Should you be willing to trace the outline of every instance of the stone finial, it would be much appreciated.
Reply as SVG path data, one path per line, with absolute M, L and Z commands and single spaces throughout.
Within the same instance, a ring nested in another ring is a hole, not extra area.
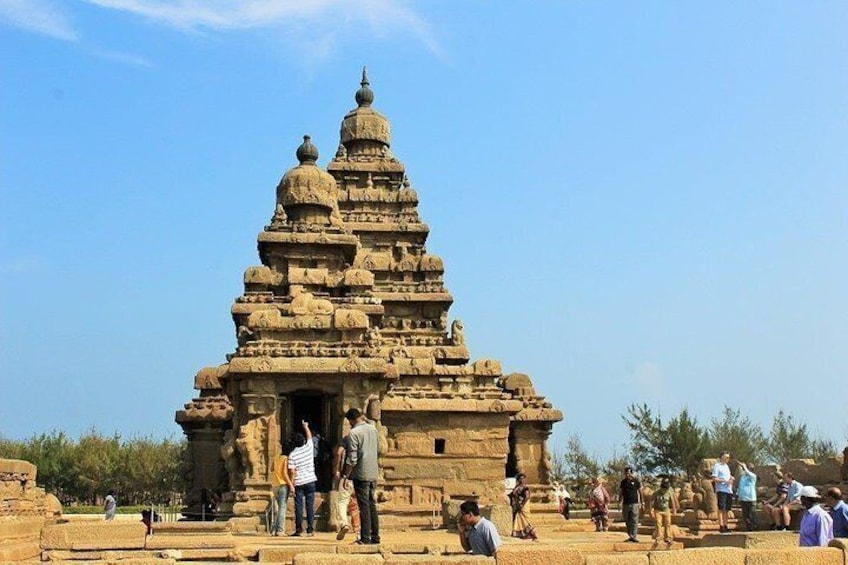
M 370 107 L 374 99 L 374 92 L 370 89 L 367 74 L 367 68 L 363 67 L 361 84 L 361 88 L 355 93 L 355 99 L 359 107 Z
M 301 164 L 315 164 L 319 156 L 318 150 L 311 141 L 311 137 L 308 135 L 303 135 L 303 143 L 298 148 L 296 152 L 296 157 Z

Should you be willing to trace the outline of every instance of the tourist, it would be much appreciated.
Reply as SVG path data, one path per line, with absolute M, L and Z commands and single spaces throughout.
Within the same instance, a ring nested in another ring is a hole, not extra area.
M 274 498 L 277 508 L 275 518 L 271 530 L 271 535 L 276 536 L 287 535 L 285 531 L 287 508 L 288 500 L 290 495 L 295 492 L 295 486 L 290 472 L 288 467 L 289 457 L 292 450 L 292 444 L 290 440 L 283 443 L 281 454 L 275 458 L 272 476 L 272 486 L 274 494 Z
M 611 501 L 611 497 L 609 493 L 602 483 L 600 477 L 594 477 L 591 482 L 592 487 L 587 502 L 587 507 L 589 508 L 591 518 L 595 525 L 595 531 L 607 531 L 609 523 L 609 505 Z
M 719 524 L 719 533 L 726 533 L 730 531 L 728 527 L 728 514 L 730 510 L 733 496 L 733 478 L 728 463 L 730 459 L 730 455 L 728 451 L 724 451 L 719 454 L 719 459 L 714 465 L 712 469 L 712 479 L 717 497 Z
M 527 506 L 530 496 L 530 489 L 527 483 L 526 475 L 523 473 L 516 474 L 516 485 L 509 496 L 513 519 L 512 532 L 511 536 L 523 539 L 537 540 L 536 532 L 529 519 L 529 510 Z
M 799 546 L 817 546 L 826 547 L 834 537 L 833 524 L 832 518 L 820 505 L 821 498 L 816 488 L 811 486 L 805 486 L 800 489 L 799 500 L 805 511 L 802 516 L 799 529 Z
M 740 462 L 741 472 L 738 485 L 737 494 L 742 510 L 743 519 L 745 523 L 746 531 L 752 531 L 758 529 L 758 517 L 755 509 L 757 497 L 756 489 L 757 475 L 748 469 L 744 462 Z
M 553 497 L 558 513 L 563 515 L 566 520 L 570 520 L 570 507 L 572 503 L 571 495 L 570 494 L 564 485 L 558 482 L 553 482 Z
M 783 479 L 787 489 L 785 502 L 780 506 L 779 510 L 783 519 L 783 526 L 779 529 L 788 530 L 791 522 L 790 511 L 800 511 L 803 506 L 800 498 L 800 494 L 803 487 L 801 483 L 794 479 L 791 472 L 786 472 Z
M 625 521 L 628 535 L 627 542 L 638 542 L 637 538 L 639 521 L 639 513 L 642 502 L 641 489 L 641 484 L 639 479 L 635 478 L 631 467 L 625 467 L 624 472 L 624 477 L 620 484 L 619 492 L 622 517 Z
M 848 538 L 848 506 L 843 499 L 840 489 L 836 487 L 830 487 L 825 494 L 825 501 L 829 509 L 829 513 L 833 522 L 833 534 L 835 538 Z
M 314 501 L 317 479 L 314 468 L 312 436 L 308 422 L 302 421 L 304 434 L 298 433 L 293 434 L 292 440 L 295 446 L 289 455 L 288 467 L 292 474 L 292 478 L 295 489 L 295 530 L 292 536 L 303 536 L 304 502 L 306 506 L 306 515 L 307 527 L 305 537 L 312 537 L 314 533 Z
M 347 488 L 349 479 L 353 479 L 354 490 L 360 514 L 360 536 L 356 543 L 361 544 L 380 544 L 379 521 L 375 497 L 376 482 L 378 477 L 378 456 L 379 438 L 378 433 L 374 425 L 366 420 L 365 416 L 356 408 L 350 408 L 345 415 L 351 428 L 348 438 L 344 470 L 342 474 L 342 487 Z
M 113 490 L 109 490 L 104 500 L 104 519 L 107 521 L 113 520 L 115 518 L 117 505 Z
M 498 548 L 502 543 L 496 527 L 492 522 L 485 518 L 481 517 L 478 504 L 473 501 L 465 501 L 460 506 L 460 513 L 457 521 L 460 543 L 465 551 L 474 554 L 495 557 Z
M 654 540 L 653 545 L 658 546 L 661 534 L 666 546 L 672 546 L 671 524 L 672 515 L 678 512 L 677 504 L 668 477 L 661 480 L 660 488 L 653 495 L 651 510 L 651 515 L 655 521 L 655 527 L 653 535 Z
M 774 496 L 764 502 L 764 508 L 772 520 L 771 530 L 785 529 L 783 524 L 782 517 L 781 506 L 785 503 L 788 489 L 788 485 L 784 482 L 782 473 L 777 471 L 772 474 L 776 481 L 776 490 Z
M 333 488 L 338 492 L 336 509 L 340 521 L 338 534 L 336 539 L 340 541 L 350 532 L 353 526 L 353 516 L 351 512 L 351 508 L 352 496 L 350 486 L 343 484 L 342 475 L 349 437 L 345 436 L 335 450 L 335 456 L 333 461 L 334 483 Z

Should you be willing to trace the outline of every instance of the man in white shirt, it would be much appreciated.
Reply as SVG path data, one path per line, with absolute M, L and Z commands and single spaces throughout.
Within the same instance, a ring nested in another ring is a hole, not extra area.
M 293 441 L 297 447 L 290 452 L 288 466 L 292 472 L 295 489 L 295 531 L 292 536 L 304 536 L 302 525 L 304 510 L 304 501 L 306 506 L 306 513 L 307 527 L 305 536 L 310 537 L 314 535 L 314 498 L 316 490 L 317 477 L 315 473 L 313 453 L 312 435 L 308 422 L 302 421 L 304 434 L 297 433 L 293 435 Z
M 730 471 L 728 463 L 730 459 L 730 454 L 726 450 L 720 453 L 719 459 L 714 465 L 712 471 L 712 478 L 717 496 L 719 515 L 719 533 L 725 533 L 729 532 L 728 523 L 728 516 L 731 506 L 733 494 L 733 483 L 734 479 Z

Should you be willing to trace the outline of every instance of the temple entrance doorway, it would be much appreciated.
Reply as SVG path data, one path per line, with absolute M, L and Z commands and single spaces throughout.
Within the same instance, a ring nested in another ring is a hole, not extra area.
M 312 390 L 301 390 L 282 396 L 280 400 L 280 413 L 281 437 L 284 442 L 298 432 L 303 433 L 302 421 L 307 421 L 314 437 L 314 447 L 316 448 L 315 469 L 318 480 L 317 489 L 323 493 L 332 489 L 333 466 L 333 449 L 339 443 L 340 423 L 341 418 L 338 407 L 338 396 Z

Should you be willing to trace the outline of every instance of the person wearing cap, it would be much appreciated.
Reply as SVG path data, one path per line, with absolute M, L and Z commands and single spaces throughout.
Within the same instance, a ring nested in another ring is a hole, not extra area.
M 848 506 L 843 499 L 840 489 L 836 487 L 830 487 L 825 494 L 825 499 L 826 505 L 830 508 L 829 513 L 833 521 L 833 533 L 835 538 L 848 538 Z
M 826 547 L 834 537 L 832 517 L 820 506 L 821 498 L 816 488 L 812 486 L 805 486 L 800 489 L 800 503 L 805 509 L 801 519 L 799 531 L 799 545 L 804 547 L 815 546 Z
M 461 545 L 465 551 L 474 554 L 495 557 L 498 548 L 502 543 L 496 527 L 493 523 L 480 515 L 479 506 L 475 501 L 465 501 L 460 506 L 460 512 L 457 523 Z

